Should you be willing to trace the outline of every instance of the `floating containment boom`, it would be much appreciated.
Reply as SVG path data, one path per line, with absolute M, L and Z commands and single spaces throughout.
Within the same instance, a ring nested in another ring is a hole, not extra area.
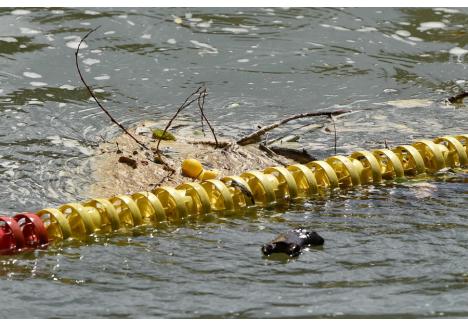
M 221 180 L 213 179 L 185 183 L 176 187 L 162 186 L 146 192 L 140 192 L 130 195 L 117 195 L 111 198 L 99 198 L 80 203 L 68 203 L 57 208 L 46 208 L 34 213 L 22 213 L 12 217 L 0 216 L 0 254 L 8 254 L 47 246 L 51 242 L 57 242 L 70 238 L 84 240 L 91 234 L 111 233 L 117 230 L 130 228 L 141 225 L 157 225 L 162 222 L 169 223 L 181 223 L 184 219 L 214 212 L 232 213 L 251 206 L 266 207 L 300 198 L 304 198 L 335 188 L 344 188 L 368 184 L 377 184 L 387 180 L 434 173 L 443 168 L 468 168 L 468 134 L 463 135 L 438 137 L 433 140 L 419 140 L 410 145 L 402 145 L 391 149 L 379 149 L 371 151 L 357 151 L 348 156 L 336 155 L 323 160 L 312 161 L 304 165 L 296 164 L 285 167 L 279 166 L 266 168 L 262 171 L 247 171 L 238 176 L 224 176 Z

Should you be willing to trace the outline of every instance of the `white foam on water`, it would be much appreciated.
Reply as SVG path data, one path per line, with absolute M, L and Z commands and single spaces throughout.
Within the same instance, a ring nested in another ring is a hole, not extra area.
M 417 29 L 422 32 L 433 29 L 442 29 L 446 27 L 447 27 L 445 23 L 441 22 L 424 22 L 420 24 L 420 25 Z
M 28 35 L 40 34 L 41 32 L 37 30 L 35 30 L 25 27 L 20 27 L 20 30 L 22 34 L 30 34 Z
M 88 22 L 81 22 L 80 25 L 88 26 L 92 24 Z
M 108 35 L 115 34 L 115 31 L 114 31 L 110 30 L 112 31 L 108 31 L 104 33 L 104 35 Z
M 83 59 L 83 63 L 87 65 L 91 65 L 95 64 L 100 63 L 100 60 L 96 59 L 88 58 L 84 60 Z
M 196 22 L 201 22 L 204 20 L 201 18 L 189 18 L 187 19 L 191 22 L 198 23 Z
M 436 11 L 440 11 L 446 13 L 455 14 L 453 13 L 457 13 L 461 12 L 457 9 L 451 8 L 435 8 L 432 10 Z
M 22 9 L 16 9 L 11 12 L 12 15 L 27 15 L 31 13 L 31 11 Z
M 177 42 L 175 39 L 171 38 L 172 39 L 168 39 L 166 42 L 169 44 L 176 44 Z
M 199 48 L 202 48 L 204 51 L 199 52 L 199 54 L 207 53 L 212 54 L 216 54 L 218 53 L 218 49 L 206 43 L 204 43 L 194 40 L 190 40 L 190 42 Z
M 398 30 L 394 33 L 396 34 L 403 37 L 407 37 L 411 36 L 411 33 L 409 31 L 403 30 Z
M 54 136 L 49 136 L 45 138 L 49 139 L 52 144 L 57 145 L 63 145 L 64 147 L 76 149 L 80 151 L 82 153 L 86 155 L 90 155 L 93 153 L 88 148 L 80 144 L 80 142 L 76 140 L 72 139 L 63 138 L 57 135 L 52 135 Z
M 151 36 L 153 35 L 149 34 L 144 34 L 140 37 L 143 39 L 151 39 Z
M 69 85 L 70 84 L 65 84 L 58 87 L 61 89 L 71 90 L 75 90 L 75 86 Z
M 54 14 L 64 14 L 64 10 L 52 10 L 51 13 Z
M 44 102 L 36 100 L 32 100 L 28 101 L 28 104 L 35 105 L 40 105 L 44 104 Z
M 9 43 L 15 43 L 19 41 L 16 38 L 12 37 L 0 37 L 0 41 L 6 42 Z
M 467 81 L 463 80 L 458 80 L 456 81 L 455 82 L 455 83 L 460 85 L 465 83 Z
M 322 44 L 311 42 L 306 42 L 306 44 L 312 45 L 318 47 L 324 47 L 324 45 Z
M 80 41 L 78 40 L 73 40 L 75 41 L 70 41 L 66 43 L 67 48 L 68 47 L 76 50 L 78 46 Z M 86 43 L 84 42 L 82 42 L 80 46 L 80 49 L 83 49 L 88 47 Z
M 326 28 L 330 28 L 340 31 L 348 31 L 350 30 L 344 27 L 334 25 L 322 24 L 321 25 L 321 26 Z
M 90 10 L 85 10 L 84 13 L 88 15 L 98 15 L 101 13 L 96 11 Z
M 362 27 L 356 30 L 358 32 L 368 32 L 379 31 L 374 27 L 369 27 L 363 26 L 365 27 Z
M 450 54 L 457 57 L 457 61 L 459 62 L 462 62 L 464 57 L 468 52 L 468 50 L 459 47 L 455 47 L 449 50 L 449 54 Z
M 96 49 L 89 51 L 92 53 L 98 54 L 102 53 L 102 50 Z
M 449 52 L 450 54 L 459 56 L 462 55 L 466 55 L 464 54 L 468 53 L 468 50 L 467 50 L 463 48 L 457 47 L 455 47 L 449 50 Z
M 97 76 L 93 78 L 96 80 L 109 80 L 110 78 L 110 76 L 108 75 L 100 75 L 102 76 Z
M 241 63 L 245 63 L 249 62 L 249 59 L 238 59 L 237 62 Z
M 408 40 L 414 41 L 416 42 L 420 42 L 424 40 L 418 37 L 408 37 Z
M 37 87 L 45 86 L 49 85 L 47 83 L 43 82 L 30 82 L 30 85 Z
M 245 28 L 239 28 L 229 27 L 225 27 L 221 29 L 223 31 L 232 33 L 236 34 L 247 33 L 249 32 L 249 30 Z
M 38 78 L 42 78 L 42 75 L 38 74 L 39 73 L 29 72 L 23 72 L 23 76 L 30 78 L 34 78 L 34 79 Z
M 397 35 L 396 34 L 392 34 L 391 37 L 394 39 L 410 45 L 415 45 L 415 43 L 404 39 Z
M 127 20 L 127 23 L 132 26 L 135 26 L 135 23 L 133 21 Z
M 213 22 L 214 21 L 210 20 L 207 22 L 202 22 L 197 24 L 197 27 L 204 28 L 210 28 Z
M 297 19 L 304 19 L 304 16 L 300 15 L 295 17 Z

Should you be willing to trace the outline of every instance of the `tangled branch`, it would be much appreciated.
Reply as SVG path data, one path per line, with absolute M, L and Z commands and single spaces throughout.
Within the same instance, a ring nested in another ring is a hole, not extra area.
M 208 94 L 206 88 L 201 86 L 196 89 L 196 90 L 189 95 L 179 107 L 176 112 L 169 121 L 163 131 L 161 137 L 159 137 L 155 151 L 156 154 L 160 160 L 162 160 L 159 149 L 160 143 L 165 134 L 175 119 L 184 109 L 188 107 L 192 104 L 196 102 L 198 103 L 198 109 L 199 107 L 202 122 L 205 121 L 209 127 L 212 133 L 216 143 L 216 147 L 218 147 L 218 141 L 214 129 L 204 113 L 204 108 L 205 98 Z M 203 129 L 203 123 L 202 126 Z

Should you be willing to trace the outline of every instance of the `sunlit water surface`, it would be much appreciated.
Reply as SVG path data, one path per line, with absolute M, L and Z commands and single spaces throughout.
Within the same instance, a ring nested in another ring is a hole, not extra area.
M 354 112 L 336 120 L 338 153 L 347 154 L 357 149 L 368 149 L 410 142 L 418 138 L 467 132 L 467 107 L 444 106 L 441 101 L 467 87 L 468 9 L 427 8 L 383 9 L 204 9 L 0 9 L 0 14 L 0 214 L 7 215 L 87 199 L 86 187 L 93 182 L 89 162 L 96 144 L 119 133 L 100 110 L 81 85 L 74 66 L 74 51 L 81 36 L 101 24 L 82 49 L 80 59 L 86 77 L 115 116 L 127 126 L 144 119 L 168 118 L 188 94 L 203 83 L 210 89 L 205 110 L 220 135 L 236 137 L 289 114 L 345 108 Z M 352 189 L 274 209 L 251 211 L 239 216 L 212 216 L 163 229 L 139 229 L 108 237 L 96 237 L 85 243 L 68 242 L 42 251 L 0 258 L 0 317 L 355 317 L 376 317 L 468 316 L 468 261 L 467 257 L 468 223 L 465 209 L 468 196 L 467 179 L 431 179 Z M 282 232 L 299 225 L 316 231 L 326 239 L 323 248 L 312 248 L 295 259 L 261 257 L 260 246 Z M 293 122 L 271 136 L 299 132 L 300 142 L 319 158 L 333 154 L 333 126 L 325 119 Z M 434 103 L 404 109 L 385 102 L 403 99 L 424 99 Z

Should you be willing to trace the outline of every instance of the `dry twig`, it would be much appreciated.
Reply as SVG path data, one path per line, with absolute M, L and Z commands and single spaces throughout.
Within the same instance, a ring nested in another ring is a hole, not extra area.
M 202 118 L 202 121 L 205 120 L 211 131 L 213 135 L 216 144 L 215 148 L 217 148 L 219 145 L 214 129 L 204 113 L 204 108 L 205 98 L 208 94 L 205 87 L 200 87 L 190 94 L 172 117 L 167 124 L 161 136 L 158 140 L 155 152 L 158 156 L 158 158 L 162 161 L 160 154 L 159 148 L 161 140 L 175 119 L 182 111 L 196 101 L 198 103 L 198 107 Z M 197 98 L 193 98 L 196 94 Z
M 111 121 L 119 127 L 139 145 L 144 149 L 149 150 L 147 146 L 134 137 L 122 124 L 120 124 L 100 102 L 95 95 L 91 88 L 86 82 L 84 78 L 80 69 L 79 64 L 78 56 L 81 44 L 86 40 L 88 36 L 100 28 L 100 25 L 87 33 L 80 41 L 75 52 L 75 62 L 78 73 L 81 80 L 87 89 L 89 93 L 103 112 L 111 119 Z
M 335 121 L 332 114 L 329 115 L 329 116 L 332 122 L 334 129 L 334 153 L 336 156 L 337 152 L 337 133 L 336 128 Z
M 337 110 L 339 111 L 317 112 L 312 112 L 299 114 L 291 116 L 272 124 L 265 126 L 254 132 L 238 140 L 237 144 L 242 146 L 250 144 L 259 142 L 262 135 L 271 130 L 292 120 L 310 117 L 319 116 L 335 116 L 351 112 L 347 110 Z
M 192 99 L 193 96 L 199 93 L 202 88 L 203 87 L 199 87 L 199 88 L 190 94 L 185 100 L 182 105 L 178 108 L 176 112 L 167 124 L 163 132 L 161 137 L 158 140 L 155 152 L 158 156 L 158 157 L 162 162 L 162 160 L 159 149 L 160 143 L 165 134 L 173 122 L 180 112 L 193 103 L 198 100 L 199 97 Z
M 206 87 L 201 94 L 198 101 L 198 104 L 202 118 L 202 123 L 204 118 L 204 120 L 205 120 L 212 133 L 216 144 L 216 149 L 218 146 L 218 142 L 214 129 L 204 113 L 204 108 L 205 98 L 207 94 Z M 203 123 L 202 125 L 202 130 L 203 128 Z M 203 133 L 204 135 L 204 131 L 203 129 Z

